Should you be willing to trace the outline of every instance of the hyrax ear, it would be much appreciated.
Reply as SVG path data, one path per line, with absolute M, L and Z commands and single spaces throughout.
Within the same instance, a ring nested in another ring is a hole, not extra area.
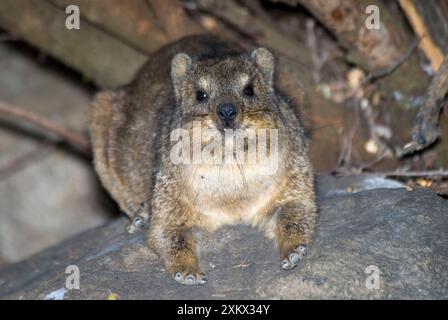
M 190 70 L 192 62 L 190 57 L 186 54 L 182 53 L 177 53 L 173 58 L 171 62 L 171 76 L 174 88 L 176 99 L 180 99 L 180 82 L 188 72 Z
M 274 70 L 274 59 L 273 55 L 268 49 L 264 48 L 259 48 L 252 51 L 251 56 L 251 57 L 258 67 L 267 81 L 268 85 L 272 86 L 273 84 Z
M 190 69 L 191 67 L 192 62 L 190 57 L 186 54 L 182 53 L 177 53 L 173 58 L 171 64 L 171 75 L 172 79 L 175 83 L 179 81 L 181 78 L 185 76 Z

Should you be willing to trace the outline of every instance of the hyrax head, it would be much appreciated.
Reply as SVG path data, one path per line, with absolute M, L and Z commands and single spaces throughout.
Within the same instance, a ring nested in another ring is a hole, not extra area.
M 172 60 L 171 67 L 171 75 L 177 103 L 182 109 L 182 123 L 188 127 L 193 121 L 202 121 L 209 128 L 213 128 L 222 131 L 226 129 L 273 128 L 273 120 L 275 99 L 273 83 L 274 67 L 274 58 L 270 51 L 264 48 L 259 48 L 248 54 L 229 56 L 225 58 L 207 58 L 195 60 L 186 54 L 182 53 L 177 54 Z

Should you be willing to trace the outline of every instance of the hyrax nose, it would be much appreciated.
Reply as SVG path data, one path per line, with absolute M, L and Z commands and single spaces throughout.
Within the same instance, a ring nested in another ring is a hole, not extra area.
M 237 110 L 235 106 L 231 103 L 222 103 L 224 104 L 220 104 L 218 108 L 218 116 L 223 120 L 228 121 L 232 120 L 236 117 L 237 113 Z

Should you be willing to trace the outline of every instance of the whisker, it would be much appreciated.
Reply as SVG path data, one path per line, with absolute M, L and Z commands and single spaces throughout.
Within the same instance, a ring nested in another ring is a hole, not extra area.
M 257 113 L 262 112 L 266 112 L 269 110 L 267 109 L 263 108 L 265 109 L 248 110 L 244 112 L 244 114 Z

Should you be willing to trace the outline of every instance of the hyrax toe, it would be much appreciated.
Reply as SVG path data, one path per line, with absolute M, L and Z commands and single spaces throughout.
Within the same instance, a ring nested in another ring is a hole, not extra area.
M 302 245 L 299 245 L 299 246 L 290 252 L 287 257 L 283 260 L 282 259 L 281 265 L 280 265 L 283 270 L 290 270 L 296 267 L 305 254 L 306 256 L 307 250 L 306 246 Z
M 207 282 L 208 278 L 207 277 L 204 273 L 200 272 L 179 271 L 181 272 L 175 272 L 173 276 L 174 280 L 181 284 L 188 285 L 203 285 Z

